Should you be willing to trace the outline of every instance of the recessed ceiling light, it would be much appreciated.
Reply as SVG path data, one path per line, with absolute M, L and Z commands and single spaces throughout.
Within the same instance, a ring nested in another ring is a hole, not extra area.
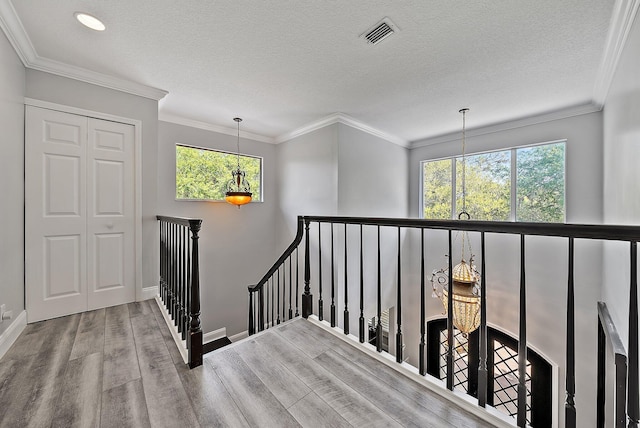
M 98 31 L 104 31 L 106 28 L 105 24 L 100 20 L 94 16 L 83 12 L 76 12 L 74 15 L 79 22 L 85 26 L 93 30 Z

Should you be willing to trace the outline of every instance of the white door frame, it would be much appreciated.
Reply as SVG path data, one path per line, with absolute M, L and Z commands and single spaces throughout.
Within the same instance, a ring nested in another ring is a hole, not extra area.
M 138 120 L 90 110 L 34 99 L 25 97 L 24 101 L 25 105 L 63 112 L 72 114 L 128 124 L 134 127 L 134 177 L 135 182 L 134 187 L 134 226 L 135 230 L 134 235 L 135 248 L 134 252 L 135 256 L 135 297 L 136 301 L 146 300 L 154 297 L 157 293 L 157 288 L 156 286 L 143 289 L 142 274 L 142 172 L 142 121 Z

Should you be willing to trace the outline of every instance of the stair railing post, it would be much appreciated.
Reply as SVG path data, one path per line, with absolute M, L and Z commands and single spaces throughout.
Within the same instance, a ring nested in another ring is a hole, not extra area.
M 200 319 L 200 295 L 199 272 L 199 251 L 198 242 L 199 238 L 198 234 L 200 230 L 202 221 L 200 220 L 189 220 L 189 226 L 191 233 L 193 257 L 192 255 L 190 294 L 191 292 L 190 325 L 190 330 L 188 338 L 188 356 L 190 369 L 202 365 L 203 336 Z
M 566 391 L 565 414 L 565 428 L 576 428 L 576 411 L 574 398 L 575 394 L 575 331 L 574 298 L 574 238 L 569 238 L 568 273 L 567 312 L 566 363 Z
M 305 225 L 305 271 L 304 284 L 305 282 L 304 292 L 302 296 L 302 314 L 303 318 L 307 318 L 311 315 L 313 311 L 312 306 L 312 295 L 310 291 L 310 259 L 309 230 L 310 220 L 307 218 L 304 219 Z
M 628 428 L 634 428 L 638 427 L 640 416 L 639 370 L 638 305 L 637 277 L 638 273 L 637 268 L 637 242 L 633 241 L 630 246 L 630 290 L 629 313 L 628 340 L 628 384 L 627 388 L 628 392 L 627 398 Z

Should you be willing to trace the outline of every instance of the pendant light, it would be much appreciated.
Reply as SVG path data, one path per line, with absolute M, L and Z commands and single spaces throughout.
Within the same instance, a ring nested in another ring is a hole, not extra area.
M 459 263 L 452 268 L 451 277 L 453 284 L 449 288 L 449 276 L 448 267 L 434 271 L 431 278 L 433 296 L 440 299 L 445 309 L 445 315 L 448 311 L 448 295 L 451 290 L 453 305 L 453 325 L 465 336 L 478 328 L 480 323 L 480 274 L 476 268 L 467 231 L 461 231 L 461 258 Z M 466 209 L 466 159 L 465 155 L 466 145 L 466 114 L 470 109 L 464 108 L 458 111 L 463 115 L 462 129 L 462 209 L 458 215 L 458 220 L 469 220 L 470 216 Z M 465 244 L 468 248 L 469 260 L 465 260 Z
M 239 209 L 241 205 L 249 203 L 252 199 L 252 195 L 250 185 L 245 177 L 245 172 L 240 169 L 239 145 L 240 141 L 240 126 L 241 118 L 236 117 L 233 120 L 237 122 L 237 168 L 231 172 L 232 178 L 228 184 L 225 196 L 225 200 L 229 203 L 238 206 Z

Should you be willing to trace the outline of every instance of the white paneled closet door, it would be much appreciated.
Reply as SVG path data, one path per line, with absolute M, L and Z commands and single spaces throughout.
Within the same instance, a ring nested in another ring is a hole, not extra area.
M 134 141 L 133 126 L 35 107 L 27 106 L 25 136 L 25 198 L 26 292 L 28 323 L 135 300 Z

